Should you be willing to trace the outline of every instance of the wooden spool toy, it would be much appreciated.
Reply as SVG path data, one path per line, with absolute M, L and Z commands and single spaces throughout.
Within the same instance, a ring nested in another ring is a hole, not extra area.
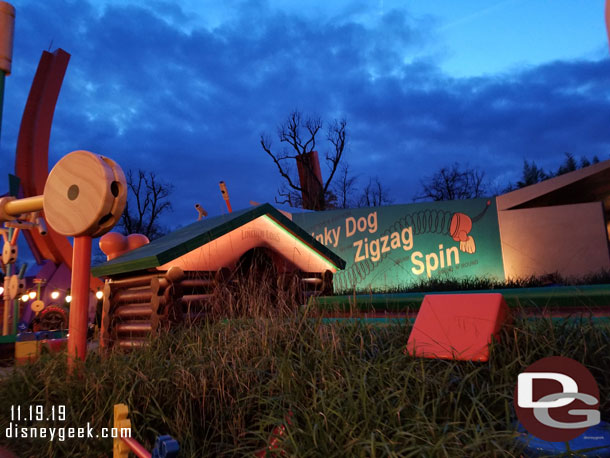
M 8 221 L 21 217 L 22 213 L 44 210 L 46 221 L 54 230 L 63 235 L 76 237 L 83 236 L 98 237 L 106 233 L 118 222 L 126 204 L 127 194 L 127 186 L 123 171 L 116 163 L 108 158 L 85 151 L 75 151 L 61 158 L 50 172 L 44 187 L 43 195 L 19 199 L 10 196 L 0 199 L 0 221 Z
M 92 237 L 98 237 L 109 231 L 118 221 L 124 209 L 127 197 L 125 177 L 120 167 L 113 160 L 85 151 L 75 151 L 61 159 L 51 171 L 44 187 L 43 200 L 44 211 L 47 221 L 58 233 L 68 236 L 77 236 L 88 235 Z
M 43 210 L 48 224 L 61 235 L 74 237 L 72 265 L 72 291 L 73 299 L 70 316 L 68 349 L 69 364 L 75 358 L 84 359 L 86 352 L 87 312 L 89 297 L 89 282 L 91 255 L 91 238 L 101 236 L 110 230 L 119 220 L 126 204 L 127 196 L 127 186 L 124 174 L 120 166 L 108 158 L 85 151 L 79 150 L 68 154 L 58 161 L 49 174 L 44 187 L 43 195 L 19 199 L 8 197 L 0 199 L 0 221 L 10 221 L 21 217 L 21 214 Z

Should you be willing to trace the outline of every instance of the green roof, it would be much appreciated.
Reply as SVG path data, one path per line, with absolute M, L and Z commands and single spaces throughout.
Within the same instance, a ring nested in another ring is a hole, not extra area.
M 208 219 L 197 221 L 105 263 L 95 266 L 90 270 L 93 276 L 100 277 L 145 270 L 161 266 L 206 244 L 224 235 L 261 216 L 266 215 L 272 219 L 340 269 L 345 268 L 345 261 L 272 206 L 268 203 Z

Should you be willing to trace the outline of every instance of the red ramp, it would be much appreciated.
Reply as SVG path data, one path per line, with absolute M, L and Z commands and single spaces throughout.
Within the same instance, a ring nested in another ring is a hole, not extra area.
M 489 359 L 489 345 L 493 336 L 498 337 L 501 328 L 508 318 L 508 308 L 501 294 L 491 293 L 482 294 L 449 294 L 429 295 L 425 296 L 408 340 L 406 351 L 409 355 L 430 358 L 485 361 Z

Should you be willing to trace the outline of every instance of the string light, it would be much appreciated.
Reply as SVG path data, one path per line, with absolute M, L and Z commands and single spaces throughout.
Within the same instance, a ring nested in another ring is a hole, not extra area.
M 103 297 L 104 295 L 102 290 L 98 289 L 95 295 L 98 300 L 101 300 Z
M 72 298 L 70 289 L 68 289 L 67 292 L 65 299 L 66 302 L 69 303 L 72 301 Z
M 54 300 L 58 299 L 59 295 L 60 297 L 60 292 L 56 290 L 55 289 L 52 293 L 51 291 L 50 297 Z
M 4 287 L 2 286 L 0 286 L 0 294 L 1 296 L 4 292 Z
M 35 299 L 37 296 L 37 292 L 35 291 L 30 291 L 28 294 L 30 299 Z
M 27 294 L 23 294 L 21 297 L 22 302 L 27 302 L 29 299 L 29 295 Z

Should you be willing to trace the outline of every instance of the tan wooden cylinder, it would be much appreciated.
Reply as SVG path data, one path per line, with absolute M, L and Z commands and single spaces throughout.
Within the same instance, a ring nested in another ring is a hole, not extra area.
M 4 205 L 4 212 L 9 215 L 14 216 L 18 216 L 23 213 L 39 211 L 43 209 L 43 196 L 34 196 L 34 197 L 12 200 L 8 202 Z

